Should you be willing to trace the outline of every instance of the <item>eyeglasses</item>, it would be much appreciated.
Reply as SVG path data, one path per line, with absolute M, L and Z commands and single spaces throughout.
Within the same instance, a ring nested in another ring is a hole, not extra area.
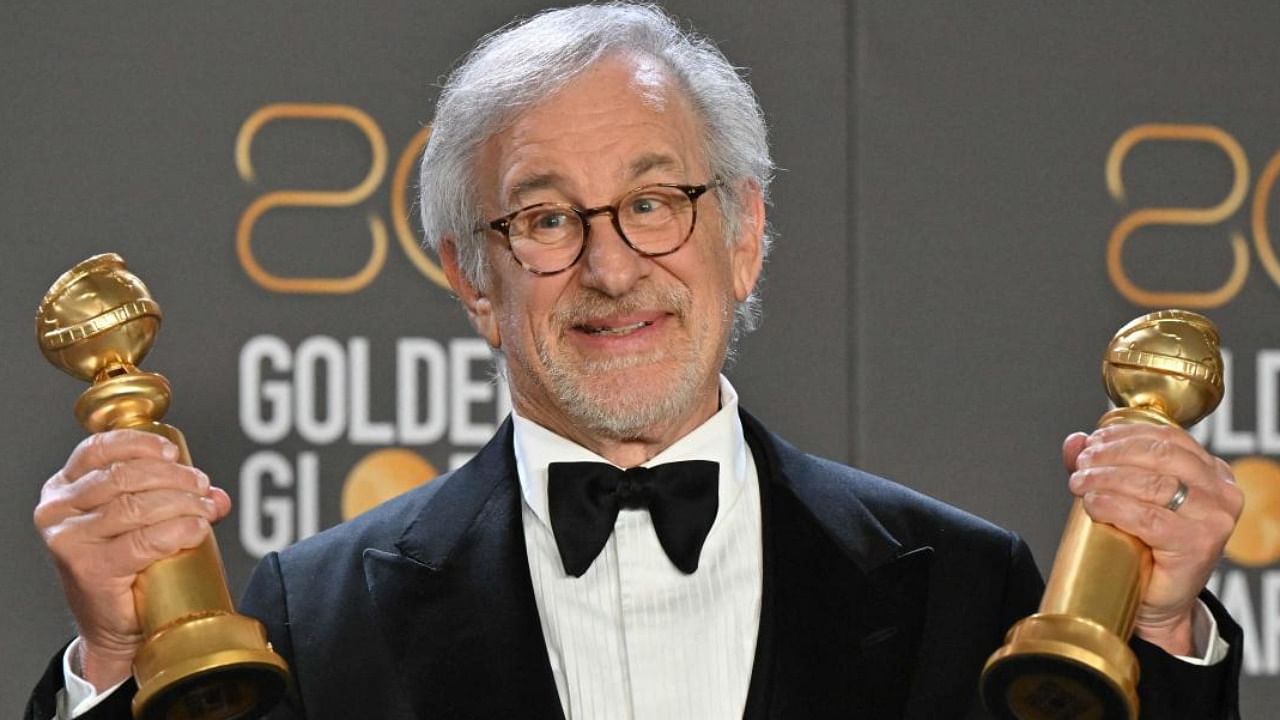
M 716 179 L 702 185 L 687 185 L 663 183 L 646 185 L 627 192 L 613 204 L 585 209 L 566 203 L 537 203 L 488 222 L 476 232 L 492 229 L 502 233 L 513 256 L 524 269 L 536 275 L 554 275 L 574 265 L 582 255 L 590 232 L 590 219 L 597 215 L 608 214 L 616 231 L 633 251 L 644 257 L 658 257 L 678 251 L 692 234 L 696 219 L 696 202 L 705 192 L 723 186 L 723 181 Z

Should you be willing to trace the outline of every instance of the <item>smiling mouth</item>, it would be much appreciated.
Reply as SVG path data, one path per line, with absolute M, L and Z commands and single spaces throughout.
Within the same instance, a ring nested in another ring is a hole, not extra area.
M 594 335 L 603 335 L 614 336 L 625 335 L 652 325 L 653 321 L 642 321 L 634 323 L 613 327 L 600 327 L 585 325 L 576 326 L 578 330 L 587 334 Z

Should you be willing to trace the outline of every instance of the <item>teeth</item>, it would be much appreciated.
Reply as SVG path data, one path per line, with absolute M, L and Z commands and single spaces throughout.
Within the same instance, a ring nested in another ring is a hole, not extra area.
M 630 325 L 608 328 L 602 328 L 586 327 L 586 331 L 592 334 L 605 335 L 620 335 L 629 333 L 653 323 L 642 321 Z

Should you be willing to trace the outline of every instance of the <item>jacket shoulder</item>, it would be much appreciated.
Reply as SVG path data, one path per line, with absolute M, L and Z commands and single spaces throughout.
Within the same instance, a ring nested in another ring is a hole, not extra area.
M 814 514 L 835 521 L 831 514 L 843 508 L 859 509 L 859 519 L 866 522 L 867 514 L 902 545 L 910 547 L 934 545 L 955 535 L 998 545 L 1005 553 L 1022 541 L 1015 534 L 975 515 L 896 482 L 847 465 L 801 451 L 748 416 L 744 416 L 744 425 L 763 447 L 766 462 L 770 463 L 784 485 Z

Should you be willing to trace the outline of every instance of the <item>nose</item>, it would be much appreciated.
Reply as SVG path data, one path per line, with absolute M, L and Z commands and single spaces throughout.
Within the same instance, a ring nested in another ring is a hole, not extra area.
M 589 218 L 584 226 L 586 233 L 586 245 L 581 261 L 583 265 L 579 280 L 584 284 L 612 297 L 619 297 L 631 291 L 639 280 L 648 275 L 652 266 L 652 261 L 636 253 L 620 234 L 610 213 L 600 213 Z

